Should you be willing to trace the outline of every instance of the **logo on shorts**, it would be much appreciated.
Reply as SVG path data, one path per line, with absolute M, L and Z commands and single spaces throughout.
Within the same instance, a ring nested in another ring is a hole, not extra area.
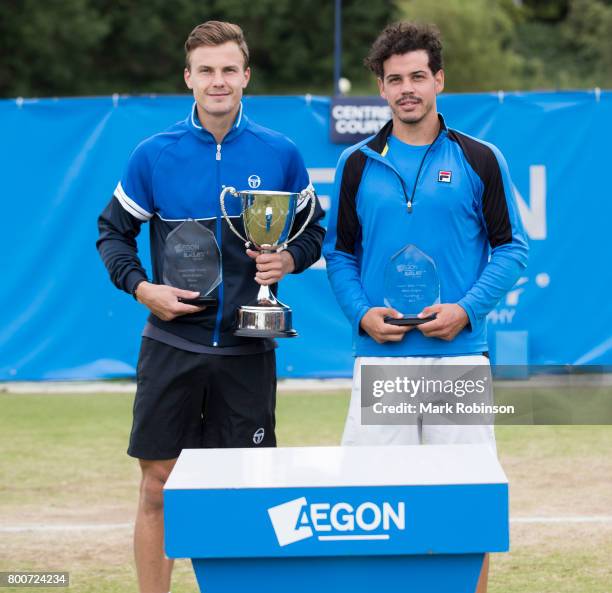
M 263 440 L 265 433 L 265 429 L 261 427 L 257 429 L 253 435 L 253 442 L 256 444 L 260 444 Z
M 259 188 L 261 184 L 261 180 L 259 176 L 254 174 L 248 177 L 248 184 L 250 188 L 255 189 Z

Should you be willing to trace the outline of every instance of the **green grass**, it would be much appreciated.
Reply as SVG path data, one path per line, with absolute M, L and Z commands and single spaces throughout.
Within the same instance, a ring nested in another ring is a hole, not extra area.
M 612 572 L 610 568 L 610 558 L 612 558 L 612 543 L 609 538 L 607 544 L 595 546 L 586 542 L 577 541 L 575 546 L 558 551 L 547 546 L 543 548 L 536 546 L 515 546 L 511 554 L 497 554 L 493 556 L 491 565 L 489 593 L 610 593 L 612 589 Z M 555 534 L 557 538 L 563 535 Z
M 89 511 L 103 522 L 120 522 L 131 516 L 136 500 L 139 474 L 136 462 L 125 454 L 131 423 L 132 396 L 123 394 L 0 394 L 0 522 L 11 524 L 46 521 L 93 522 L 92 518 L 82 519 Z M 515 514 L 544 513 L 550 508 L 557 514 L 589 514 L 583 511 L 592 489 L 597 486 L 597 502 L 612 515 L 612 426 L 501 426 L 496 429 L 499 453 L 510 479 Z M 512 526 L 512 553 L 493 556 L 490 589 L 494 593 L 612 593 L 612 527 L 593 524 L 582 526 Z M 88 532 L 61 537 L 55 534 L 0 534 L 0 570 L 71 570 L 71 591 L 91 593 L 135 592 L 129 533 Z M 347 391 L 283 394 L 278 397 L 277 431 L 279 446 L 338 445 L 348 402 Z M 173 593 L 186 593 L 196 591 L 189 563 L 178 562 L 175 572 Z
M 84 505 L 95 504 L 100 500 L 99 481 L 103 476 L 105 492 L 109 498 L 120 497 L 123 501 L 134 496 L 123 487 L 127 481 L 133 481 L 136 469 L 132 460 L 125 455 L 130 427 L 132 396 L 124 394 L 70 394 L 66 395 L 44 394 L 1 394 L 0 399 L 0 474 L 3 478 L 0 484 L 0 498 L 2 506 L 37 504 L 43 495 L 47 502 L 70 504 L 80 502 Z

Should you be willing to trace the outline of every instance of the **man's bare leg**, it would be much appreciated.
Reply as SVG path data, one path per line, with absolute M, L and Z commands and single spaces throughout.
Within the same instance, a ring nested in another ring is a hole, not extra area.
M 475 593 L 486 593 L 487 591 L 488 578 L 489 564 L 489 553 L 485 554 L 480 574 Z
M 165 557 L 163 545 L 163 487 L 177 459 L 170 460 L 139 460 L 142 472 L 139 501 L 134 534 L 134 550 L 140 593 L 168 593 L 170 589 L 170 584 L 173 561 Z

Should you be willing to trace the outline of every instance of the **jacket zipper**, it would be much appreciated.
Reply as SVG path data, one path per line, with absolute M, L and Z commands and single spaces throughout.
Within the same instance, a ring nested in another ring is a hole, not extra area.
M 429 146 L 425 152 L 418 168 L 411 196 L 410 197 L 407 202 L 407 209 L 409 213 L 412 213 L 414 200 L 417 186 L 418 185 L 419 179 L 425 160 L 431 149 L 434 143 L 432 142 Z
M 400 174 L 388 161 L 383 161 L 386 165 L 390 167 L 397 176 L 401 184 L 406 202 L 408 213 L 412 213 L 416 190 L 422 170 L 425 161 L 430 151 L 439 138 L 443 128 L 440 128 L 436 137 L 432 143 L 430 144 L 422 158 L 417 172 L 415 181 L 410 198 L 408 198 L 404 181 Z
M 423 166 L 428 155 L 430 151 L 440 136 L 442 132 L 442 127 L 441 125 L 433 142 L 429 146 L 426 151 L 422 159 L 417 172 L 416 177 L 411 196 L 407 203 L 407 209 L 409 213 L 412 213 L 413 205 L 417 187 Z
M 219 346 L 220 332 L 220 328 L 223 312 L 223 304 L 224 290 L 223 273 L 222 240 L 222 230 L 220 206 L 218 199 L 217 201 L 216 234 L 218 244 L 221 255 L 221 281 L 219 285 L 217 311 L 214 331 L 213 336 L 213 346 L 215 347 Z M 220 176 L 221 144 L 217 144 L 216 151 L 216 155 L 215 159 L 217 163 L 216 168 L 216 187 L 220 190 L 221 183 Z

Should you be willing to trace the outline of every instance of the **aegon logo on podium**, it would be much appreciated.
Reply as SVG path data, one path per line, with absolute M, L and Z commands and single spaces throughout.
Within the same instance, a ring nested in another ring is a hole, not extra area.
M 395 506 L 388 502 L 384 502 L 380 505 L 373 502 L 364 502 L 355 507 L 347 502 L 329 503 L 308 503 L 305 496 L 270 508 L 268 511 L 279 545 L 283 546 L 316 536 L 319 541 L 362 540 L 389 540 L 391 530 L 405 530 L 405 502 L 398 502 Z

